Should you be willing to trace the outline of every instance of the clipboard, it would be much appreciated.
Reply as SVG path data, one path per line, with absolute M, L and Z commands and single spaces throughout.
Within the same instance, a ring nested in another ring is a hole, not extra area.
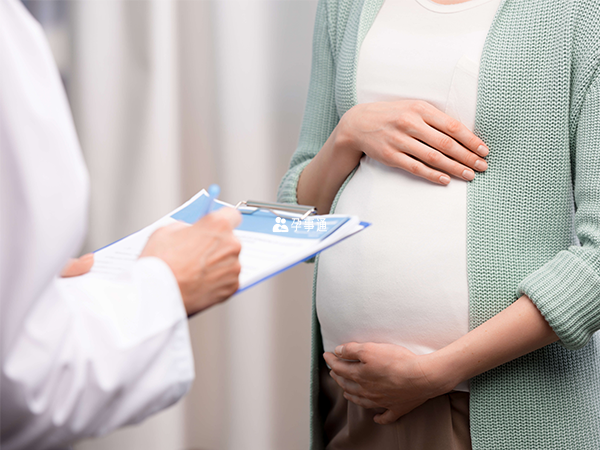
M 239 293 L 288 269 L 315 256 L 322 251 L 367 228 L 371 224 L 362 222 L 356 216 L 334 215 L 318 215 L 315 207 L 253 201 L 242 201 L 234 205 L 218 200 L 213 200 L 210 212 L 226 207 L 237 208 L 242 214 L 242 223 L 233 231 L 242 244 L 240 259 L 241 267 Z M 209 199 L 207 191 L 203 189 L 182 205 L 159 220 L 137 232 L 111 244 L 95 252 L 95 263 L 90 273 L 83 276 L 97 276 L 105 278 L 117 279 L 127 277 L 151 234 L 157 229 L 178 221 L 193 224 L 205 213 Z
M 241 292 L 259 283 L 275 276 L 301 263 L 309 260 L 313 258 L 319 253 L 335 245 L 370 226 L 370 223 L 363 221 L 357 221 L 357 218 L 350 216 L 327 215 L 319 217 L 330 217 L 341 218 L 342 222 L 333 228 L 327 236 L 321 238 L 321 245 L 315 246 L 309 254 L 294 258 L 287 264 L 281 264 L 282 267 L 267 274 L 263 277 L 249 284 L 241 286 L 237 293 Z M 312 216 L 318 216 L 316 207 L 304 205 L 295 205 L 280 203 L 252 201 L 239 201 L 234 207 L 247 216 L 257 213 L 270 213 L 272 216 L 281 218 L 305 220 Z M 336 231 L 341 233 L 335 236 Z M 340 229 L 345 226 L 343 230 Z
M 248 200 L 249 201 L 240 201 L 234 207 L 244 214 L 252 214 L 259 210 L 263 210 L 268 211 L 277 216 L 287 218 L 294 218 L 294 215 L 300 214 L 300 220 L 304 220 L 311 215 L 317 215 L 317 211 L 316 207 L 304 205 L 295 205 L 280 203 L 274 203 L 260 202 Z

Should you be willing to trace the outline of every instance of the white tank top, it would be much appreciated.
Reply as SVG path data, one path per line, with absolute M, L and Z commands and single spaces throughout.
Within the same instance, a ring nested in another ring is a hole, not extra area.
M 356 215 L 373 224 L 369 229 L 321 254 L 317 279 L 317 309 L 325 350 L 332 351 L 337 345 L 349 342 L 375 342 L 401 345 L 418 354 L 426 354 L 444 347 L 468 332 L 469 316 L 466 251 L 466 182 L 454 178 L 446 187 L 433 184 L 401 170 L 388 167 L 364 156 L 356 173 L 341 195 L 335 213 Z M 358 62 L 357 91 L 359 103 L 413 99 L 425 100 L 473 129 L 474 125 L 479 64 L 484 42 L 500 0 L 475 0 L 453 5 L 441 5 L 429 0 L 386 0 L 362 45 Z M 468 392 L 468 383 L 463 383 L 455 388 Z

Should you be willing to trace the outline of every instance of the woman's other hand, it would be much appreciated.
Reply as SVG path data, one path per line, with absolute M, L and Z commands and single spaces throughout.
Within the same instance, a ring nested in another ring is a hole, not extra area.
M 429 399 L 449 391 L 453 388 L 450 383 L 444 383 L 425 361 L 425 356 L 416 355 L 407 349 L 398 345 L 369 343 L 362 344 L 350 343 L 336 347 L 335 353 L 325 353 L 324 357 L 331 370 L 330 374 L 345 392 L 343 397 L 362 407 L 369 409 L 384 408 L 385 412 L 375 415 L 374 421 L 380 424 L 393 423 L 400 417 L 424 403 Z
M 451 181 L 449 175 L 468 181 L 474 180 L 475 171 L 485 171 L 488 165 L 483 158 L 488 155 L 489 151 L 481 139 L 472 133 L 465 125 L 445 114 L 427 102 L 414 100 L 402 100 L 391 102 L 383 102 L 359 104 L 349 110 L 342 118 L 338 126 L 337 141 L 345 148 L 363 153 L 387 166 L 399 168 L 435 183 L 446 185 Z

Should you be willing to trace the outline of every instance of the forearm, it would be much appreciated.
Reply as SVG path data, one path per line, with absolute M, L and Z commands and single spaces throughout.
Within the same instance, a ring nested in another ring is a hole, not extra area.
M 363 153 L 352 148 L 348 139 L 341 135 L 339 125 L 334 130 L 320 151 L 306 167 L 300 176 L 297 188 L 297 198 L 299 204 L 315 206 L 319 214 L 327 214 L 338 191 L 345 180 L 359 162 Z
M 446 347 L 425 357 L 431 373 L 437 378 L 444 391 L 448 391 L 459 383 L 554 342 L 559 339 L 532 301 L 526 296 L 522 296 L 517 301 L 500 313 Z

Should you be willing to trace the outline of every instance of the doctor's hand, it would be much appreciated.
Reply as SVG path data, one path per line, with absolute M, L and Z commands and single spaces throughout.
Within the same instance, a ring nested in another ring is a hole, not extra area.
M 89 253 L 78 258 L 74 259 L 70 259 L 68 263 L 65 265 L 60 274 L 61 277 L 73 277 L 82 275 L 88 273 L 91 269 L 94 263 L 94 257 L 93 253 Z
M 336 347 L 335 353 L 325 353 L 324 358 L 331 370 L 330 374 L 345 392 L 344 397 L 351 402 L 368 409 L 382 408 L 386 411 L 374 416 L 374 421 L 380 424 L 389 424 L 432 398 L 451 390 L 438 381 L 439 377 L 427 362 L 426 355 L 416 355 L 407 349 L 398 345 L 369 343 L 362 344 L 350 343 Z
M 237 291 L 239 284 L 238 279 L 241 268 L 238 257 L 241 250 L 241 244 L 232 231 L 241 221 L 240 212 L 231 208 L 223 208 L 217 212 L 209 214 L 191 226 L 181 223 L 175 224 L 156 230 L 150 238 L 140 257 L 154 256 L 160 258 L 168 264 L 177 280 L 188 316 L 192 315 L 225 300 Z
M 451 181 L 449 175 L 468 181 L 474 180 L 475 171 L 485 171 L 488 165 L 483 158 L 488 155 L 489 151 L 483 142 L 463 124 L 447 115 L 425 101 L 411 100 L 358 104 L 345 113 L 336 129 L 337 134 L 336 138 L 346 148 L 366 155 L 379 162 L 388 166 L 402 169 L 435 183 L 445 185 Z

